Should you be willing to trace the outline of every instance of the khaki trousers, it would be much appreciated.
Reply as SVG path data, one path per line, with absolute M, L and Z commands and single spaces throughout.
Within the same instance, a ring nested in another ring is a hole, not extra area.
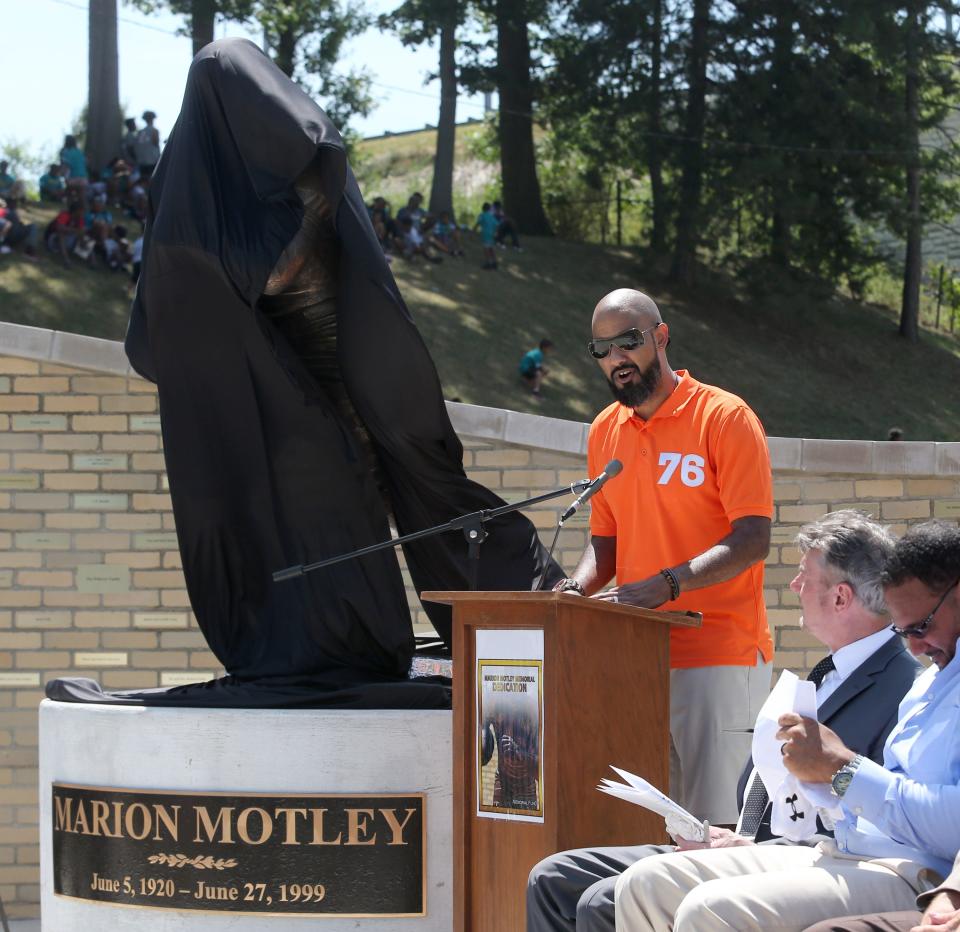
M 700 819 L 705 819 L 714 825 L 736 825 L 738 818 L 736 787 L 742 771 L 751 754 L 752 730 L 759 711 L 770 690 L 772 663 L 764 663 L 759 654 L 755 666 L 721 666 L 675 669 L 670 671 L 670 797 Z
M 911 877 L 910 862 L 900 874 L 888 861 L 872 861 L 838 853 L 832 842 L 811 847 L 788 845 L 750 846 L 667 854 L 639 861 L 620 876 L 615 889 L 616 932 L 711 932 L 728 929 L 737 932 L 800 932 L 814 923 L 831 917 L 915 909 L 916 890 L 901 874 Z

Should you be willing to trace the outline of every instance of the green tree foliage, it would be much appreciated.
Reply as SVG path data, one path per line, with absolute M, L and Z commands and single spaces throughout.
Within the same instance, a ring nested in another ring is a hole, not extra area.
M 192 54 L 196 55 L 203 47 L 213 41 L 215 20 L 218 16 L 224 19 L 238 21 L 246 20 L 252 15 L 254 4 L 253 0 L 124 0 L 144 13 L 151 14 L 164 9 L 184 17 L 186 21 L 183 32 L 190 35 L 192 40 Z
M 923 224 L 956 213 L 960 148 L 942 129 L 946 115 L 960 104 L 960 51 L 945 27 L 944 14 L 958 9 L 955 0 L 728 0 L 558 0 L 547 48 L 556 65 L 545 83 L 543 99 L 553 138 L 578 153 L 583 170 L 606 179 L 625 174 L 646 180 L 650 194 L 650 246 L 672 249 L 674 274 L 688 279 L 697 247 L 708 246 L 718 258 L 735 250 L 739 260 L 767 262 L 838 284 L 858 284 L 882 258 L 865 229 L 887 226 L 916 249 L 908 249 L 904 302 L 909 337 L 910 296 L 919 290 L 919 232 Z
M 260 0 L 255 9 L 253 18 L 263 30 L 270 55 L 281 70 L 324 101 L 324 109 L 337 126 L 344 129 L 353 115 L 368 115 L 374 106 L 370 92 L 370 77 L 365 70 L 352 70 L 343 74 L 336 69 L 345 42 L 366 30 L 372 20 L 361 3 L 333 0 Z
M 338 71 L 337 67 L 345 42 L 365 31 L 372 21 L 361 2 L 334 0 L 124 0 L 147 14 L 164 9 L 186 17 L 186 30 L 192 37 L 194 54 L 213 39 L 214 18 L 254 22 L 262 31 L 271 57 L 284 73 L 297 81 L 310 93 L 320 98 L 328 115 L 344 132 L 351 117 L 368 114 L 374 106 L 370 91 L 370 78 L 365 70 Z
M 665 0 L 583 0 L 560 5 L 545 46 L 555 65 L 545 78 L 544 111 L 551 129 L 551 145 L 559 153 L 578 153 L 579 179 L 589 189 L 606 189 L 616 177 L 647 174 L 650 188 L 649 244 L 656 252 L 663 252 L 667 244 L 670 194 L 665 180 L 663 128 L 674 120 L 677 99 L 664 91 L 674 82 L 665 48 L 671 40 L 672 8 Z

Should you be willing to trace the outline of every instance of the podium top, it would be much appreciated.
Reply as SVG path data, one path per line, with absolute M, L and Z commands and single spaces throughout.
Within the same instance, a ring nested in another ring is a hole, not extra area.
M 475 591 L 455 590 L 451 591 L 424 591 L 420 593 L 421 600 L 451 605 L 459 603 L 529 602 L 546 604 L 555 603 L 570 604 L 572 600 L 578 600 L 580 604 L 588 603 L 593 611 L 635 618 L 688 627 L 700 627 L 703 615 L 696 612 L 675 612 L 647 609 L 620 603 L 613 603 L 560 592 L 518 591 Z

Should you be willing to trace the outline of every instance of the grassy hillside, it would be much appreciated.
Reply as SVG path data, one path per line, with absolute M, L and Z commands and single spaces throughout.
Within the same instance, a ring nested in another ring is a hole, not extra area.
M 394 213 L 405 204 L 413 191 L 419 191 L 429 199 L 436 134 L 435 130 L 425 129 L 421 131 L 380 137 L 364 141 L 360 144 L 354 169 L 360 186 L 368 201 L 379 194 L 391 203 Z M 458 126 L 455 147 L 454 189 L 457 193 L 458 220 L 462 223 L 472 223 L 483 200 L 488 197 L 495 198 L 499 168 L 475 155 L 476 146 L 480 145 L 485 128 L 482 122 Z
M 891 425 L 902 426 L 909 440 L 959 440 L 960 431 L 960 342 L 927 331 L 914 347 L 897 338 L 894 313 L 884 307 L 860 305 L 791 280 L 779 285 L 767 280 L 763 296 L 750 294 L 744 286 L 721 275 L 706 275 L 695 289 L 675 289 L 638 250 L 526 238 L 524 252 L 502 251 L 499 272 L 482 271 L 479 241 L 469 236 L 466 257 L 433 265 L 396 260 L 393 266 L 399 285 L 436 361 L 447 398 L 586 421 L 610 399 L 596 365 L 586 352 L 590 314 L 599 297 L 616 286 L 640 287 L 656 297 L 671 328 L 670 362 L 742 395 L 758 411 L 770 435 L 882 439 Z M 116 339 L 124 336 L 127 308 L 125 276 L 75 267 L 66 270 L 47 256 L 34 265 L 10 256 L 0 258 L 0 316 L 4 320 Z M 558 344 L 540 405 L 525 391 L 517 373 L 518 360 L 544 335 Z M 34 210 L 39 223 L 50 214 Z

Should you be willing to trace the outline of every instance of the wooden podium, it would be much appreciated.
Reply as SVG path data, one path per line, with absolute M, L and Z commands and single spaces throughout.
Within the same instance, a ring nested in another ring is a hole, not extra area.
M 640 775 L 666 792 L 669 778 L 669 633 L 671 625 L 700 626 L 700 615 L 646 610 L 557 592 L 422 592 L 421 599 L 453 605 L 453 770 L 454 932 L 521 932 L 525 927 L 525 891 L 528 872 L 544 856 L 573 847 L 650 843 L 666 840 L 662 818 L 630 803 L 607 796 L 594 788 L 603 776 L 615 778 L 610 763 Z M 478 763 L 480 739 L 477 704 L 477 631 L 543 631 L 541 785 L 541 821 L 513 821 L 478 816 Z

